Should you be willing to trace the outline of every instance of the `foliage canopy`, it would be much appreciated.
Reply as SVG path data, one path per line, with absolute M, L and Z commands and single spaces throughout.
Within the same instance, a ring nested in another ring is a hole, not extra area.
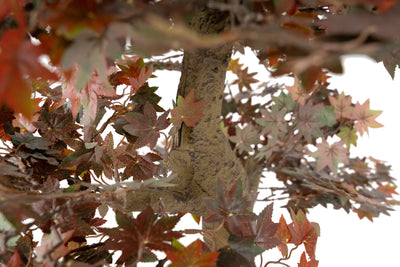
M 396 187 L 388 165 L 371 157 L 352 157 L 350 152 L 358 137 L 382 125 L 376 120 L 382 111 L 370 110 L 370 99 L 362 103 L 353 101 L 352 97 L 329 87 L 330 73 L 342 73 L 341 55 L 357 53 L 366 55 L 383 62 L 391 77 L 400 63 L 399 36 L 400 3 L 395 0 L 245 0 L 241 1 L 229 0 L 132 0 L 2 0 L 0 5 L 0 136 L 2 144 L 0 162 L 0 266 L 104 266 L 112 263 L 136 266 L 140 261 L 172 266 L 255 266 L 254 258 L 277 247 L 283 258 L 265 264 L 284 263 L 301 244 L 305 249 L 297 266 L 319 266 L 315 255 L 319 226 L 305 215 L 316 205 L 333 206 L 369 219 L 388 213 L 398 202 L 393 197 Z M 150 85 L 158 71 L 182 71 L 174 107 L 161 107 L 158 88 Z M 237 57 L 246 47 L 250 48 L 273 77 L 285 75 L 293 78 L 293 85 L 273 84 L 266 80 L 259 81 Z M 272 221 L 273 203 L 267 204 L 258 216 L 252 209 L 255 201 L 273 202 L 277 195 L 286 197 L 291 223 L 282 216 L 278 222 Z M 203 230 L 174 228 L 185 213 L 191 213 L 198 222 L 202 220 Z M 177 239 L 192 233 L 204 236 L 185 246 Z M 281 184 L 280 188 L 269 186 L 265 176 L 272 173 Z M 106 225 L 105 215 L 113 209 L 117 226 Z M 257 198 L 261 180 L 270 194 L 262 200 Z M 34 240 L 34 229 L 42 232 L 40 243 Z M 227 70 L 236 76 L 234 81 L 225 81 Z M 166 258 L 160 258 L 153 251 L 164 251 Z

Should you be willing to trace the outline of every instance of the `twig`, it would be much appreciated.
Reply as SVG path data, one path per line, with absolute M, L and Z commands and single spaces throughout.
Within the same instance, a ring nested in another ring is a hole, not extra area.
M 270 264 L 280 264 L 285 266 L 290 267 L 288 264 L 281 262 L 284 260 L 288 260 L 291 256 L 294 250 L 296 250 L 299 246 L 300 245 L 297 245 L 293 248 L 292 248 L 287 256 L 281 258 L 277 261 L 270 261 L 265 264 L 264 267 L 268 266 Z

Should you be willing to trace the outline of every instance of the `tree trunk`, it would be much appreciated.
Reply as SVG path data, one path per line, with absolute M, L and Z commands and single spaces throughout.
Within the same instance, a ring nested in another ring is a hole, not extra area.
M 174 141 L 174 145 L 169 157 L 169 165 L 177 177 L 173 182 L 177 187 L 150 190 L 143 192 L 131 192 L 126 196 L 124 205 L 127 210 L 142 210 L 146 204 L 150 203 L 156 207 L 161 199 L 166 211 L 173 212 L 188 212 L 199 215 L 207 215 L 203 202 L 203 197 L 215 197 L 215 189 L 218 180 L 223 180 L 228 187 L 241 178 L 246 192 L 247 186 L 247 175 L 244 168 L 233 152 L 227 139 L 221 129 L 220 119 L 226 71 L 232 53 L 232 45 L 228 43 L 218 47 L 192 50 L 184 52 L 180 83 L 177 94 L 184 97 L 193 89 L 196 101 L 202 100 L 206 102 L 203 112 L 205 116 L 193 127 L 182 126 Z M 192 20 L 190 24 L 193 30 L 201 34 L 210 35 L 221 32 L 227 23 L 227 14 L 220 11 L 202 8 Z
M 178 90 L 178 94 L 184 97 L 194 89 L 195 101 L 206 101 L 203 111 L 205 116 L 192 128 L 183 125 L 174 141 L 174 146 L 171 152 L 169 162 L 173 172 L 178 175 L 177 182 L 179 186 L 178 191 L 184 193 L 181 197 L 187 201 L 193 201 L 197 204 L 192 207 L 195 214 L 204 214 L 204 208 L 202 202 L 202 197 L 214 197 L 216 184 L 219 179 L 230 185 L 239 178 L 246 184 L 246 173 L 243 167 L 233 152 L 229 143 L 221 129 L 221 120 L 220 120 L 226 70 L 231 57 L 232 47 L 230 43 L 215 48 L 199 49 L 192 51 L 185 51 L 182 66 L 182 73 Z M 191 26 L 194 30 L 202 34 L 211 34 L 220 32 L 225 28 L 227 15 L 218 11 L 206 9 L 193 18 Z

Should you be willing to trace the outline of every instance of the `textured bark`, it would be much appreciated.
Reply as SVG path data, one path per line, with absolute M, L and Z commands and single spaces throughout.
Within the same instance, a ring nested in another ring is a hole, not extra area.
M 192 90 L 194 90 L 196 102 L 202 100 L 206 102 L 203 112 L 205 116 L 193 127 L 187 127 L 183 125 L 174 140 L 174 145 L 169 157 L 169 165 L 177 177 L 173 182 L 177 187 L 155 190 L 149 190 L 145 192 L 132 192 L 126 198 L 125 208 L 129 210 L 141 210 L 145 204 L 158 205 L 159 199 L 163 202 L 165 209 L 170 212 L 188 212 L 200 215 L 207 215 L 203 202 L 203 197 L 215 197 L 216 184 L 219 179 L 223 181 L 229 186 L 238 179 L 242 179 L 246 191 L 247 185 L 247 175 L 244 168 L 233 152 L 227 139 L 221 129 L 220 118 L 226 71 L 231 55 L 232 49 L 231 44 L 226 44 L 215 48 L 199 49 L 184 52 L 180 83 L 178 89 L 178 95 L 185 96 Z M 211 34 L 221 32 L 225 27 L 227 15 L 218 11 L 203 8 L 191 21 L 191 27 L 196 31 L 202 34 Z
M 205 116 L 192 129 L 183 125 L 176 139 L 170 155 L 170 165 L 172 169 L 178 176 L 179 191 L 184 192 L 183 198 L 190 201 L 194 200 L 200 204 L 195 207 L 195 213 L 203 214 L 202 198 L 215 196 L 216 182 L 220 179 L 229 185 L 239 178 L 246 180 L 246 174 L 242 165 L 237 159 L 221 129 L 220 118 L 226 71 L 231 55 L 232 48 L 229 43 L 219 47 L 207 49 L 200 49 L 193 51 L 185 51 L 180 82 L 178 89 L 178 95 L 185 96 L 194 89 L 196 102 L 202 100 L 206 102 L 203 112 Z M 210 34 L 220 32 L 225 27 L 226 17 L 223 13 L 211 10 L 205 10 L 193 18 L 191 26 L 194 30 L 203 34 Z

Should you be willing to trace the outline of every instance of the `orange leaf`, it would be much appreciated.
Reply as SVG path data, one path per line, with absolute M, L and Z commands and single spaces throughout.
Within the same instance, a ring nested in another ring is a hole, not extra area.
M 298 267 L 317 267 L 319 262 L 319 261 L 313 259 L 309 261 L 308 262 L 305 254 L 305 252 L 303 252 L 300 259 L 300 263 L 298 263 Z
M 14 110 L 15 112 L 20 113 L 29 118 L 33 115 L 34 107 L 31 97 L 31 91 L 32 85 L 27 81 L 27 76 L 33 79 L 37 78 L 50 79 L 56 79 L 56 75 L 40 64 L 38 59 L 40 55 L 44 54 L 42 47 L 33 45 L 29 39 L 25 39 L 25 31 L 18 29 L 14 29 L 5 32 L 1 37 L 0 44 L 0 102 L 3 102 Z
M 216 266 L 216 261 L 218 257 L 219 253 L 215 252 L 202 253 L 201 249 L 202 247 L 202 242 L 198 239 L 189 245 L 190 246 L 185 247 L 180 243 L 177 240 L 173 240 L 173 246 L 178 250 L 175 252 L 165 251 L 168 259 L 172 261 L 170 267 L 185 267 L 189 266 L 194 267 L 212 267 Z

